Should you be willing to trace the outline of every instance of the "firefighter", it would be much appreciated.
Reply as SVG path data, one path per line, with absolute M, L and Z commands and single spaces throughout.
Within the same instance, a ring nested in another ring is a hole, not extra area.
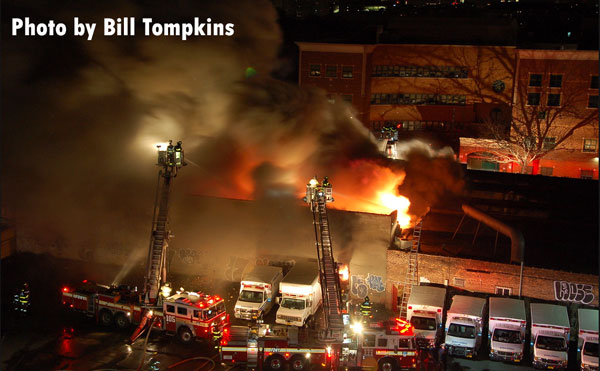
M 15 308 L 14 306 L 15 311 L 22 315 L 27 315 L 29 310 L 30 304 L 30 295 L 28 283 L 24 283 L 19 293 L 14 295 L 14 302 Z
M 360 306 L 360 310 L 361 314 L 363 317 L 363 322 L 368 322 L 371 317 L 371 315 L 372 305 L 368 296 L 366 296 L 363 303 Z
M 223 336 L 221 329 L 217 326 L 213 326 L 211 330 L 212 335 L 213 339 L 214 347 L 218 352 L 220 349 L 221 340 Z
M 327 176 L 325 176 L 323 181 L 322 184 L 323 187 L 331 187 L 331 183 L 329 181 Z

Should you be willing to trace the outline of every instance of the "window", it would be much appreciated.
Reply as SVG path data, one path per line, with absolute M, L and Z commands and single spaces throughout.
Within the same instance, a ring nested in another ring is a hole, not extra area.
M 466 96 L 462 95 L 447 95 L 425 94 L 408 93 L 400 94 L 384 94 L 376 93 L 371 95 L 371 104 L 388 104 L 411 105 L 466 105 Z
M 553 167 L 540 167 L 540 175 L 547 176 L 552 176 L 553 172 Z
M 366 347 L 374 347 L 375 345 L 375 336 L 374 334 L 372 335 L 364 335 L 363 342 L 363 346 Z
M 530 74 L 529 82 L 529 86 L 532 87 L 541 87 L 542 85 L 542 74 Z
M 351 66 L 343 66 L 342 69 L 342 78 L 353 78 L 353 67 Z
M 177 307 L 177 314 L 178 314 L 182 315 L 187 316 L 187 308 L 183 307 Z
M 337 66 L 333 65 L 328 65 L 326 66 L 325 77 L 336 78 L 337 78 Z
M 539 111 L 537 117 L 538 115 L 538 119 L 545 119 L 547 115 L 547 112 L 543 110 L 541 111 Z
M 386 338 L 379 338 L 377 341 L 377 347 L 387 347 L 388 339 Z
M 559 94 L 548 94 L 547 102 L 547 106 L 553 107 L 560 106 L 560 99 L 561 95 Z
M 549 87 L 554 88 L 558 88 L 562 87 L 562 79 L 563 75 L 557 75 L 551 74 L 550 76 Z
M 527 101 L 527 105 L 532 106 L 538 106 L 540 102 L 540 93 L 528 93 Z
M 464 287 L 465 285 L 465 280 L 461 278 L 454 277 L 453 279 L 454 285 L 460 287 Z
M 317 77 L 321 75 L 321 68 L 320 64 L 311 64 L 310 67 L 310 76 Z
M 175 313 L 175 307 L 172 305 L 167 305 L 166 308 L 168 309 L 166 309 L 168 313 Z
M 598 75 L 593 75 L 592 77 L 591 75 L 591 80 L 590 89 L 598 89 L 599 85 L 598 84 Z
M 588 101 L 588 108 L 599 108 L 598 103 L 598 95 L 590 95 Z
M 594 171 L 591 169 L 581 169 L 580 172 L 580 178 L 583 179 L 593 179 Z
M 354 97 L 350 94 L 351 95 L 343 95 L 341 96 L 342 100 L 350 104 L 352 104 L 352 97 Z
M 598 148 L 597 149 L 598 140 L 596 139 L 584 139 L 583 142 L 583 152 L 597 152 Z
M 545 137 L 543 140 L 543 149 L 553 149 L 555 145 L 556 139 L 555 137 Z
M 511 288 L 503 287 L 496 286 L 495 291 L 496 295 L 509 296 L 511 293 Z
M 197 310 L 193 310 L 193 317 L 197 318 L 201 318 L 201 311 Z

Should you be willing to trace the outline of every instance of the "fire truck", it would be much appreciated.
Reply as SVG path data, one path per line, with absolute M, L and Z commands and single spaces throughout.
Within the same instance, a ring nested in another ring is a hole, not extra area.
M 386 371 L 402 369 L 416 370 L 418 366 L 419 352 L 416 347 L 414 331 L 411 324 L 401 319 L 374 324 L 363 330 L 361 319 L 350 325 L 349 315 L 345 312 L 341 297 L 340 280 L 340 271 L 333 257 L 333 252 L 329 230 L 326 203 L 333 201 L 331 185 L 327 178 L 320 184 L 315 176 L 307 185 L 305 201 L 310 204 L 313 216 L 323 302 L 320 325 L 315 329 L 278 325 L 258 324 L 254 327 L 232 326 L 229 333 L 225 334 L 221 342 L 220 355 L 221 362 L 226 365 L 239 365 L 249 369 L 266 370 L 280 370 L 288 366 L 297 371 L 313 368 L 336 370 L 340 367 L 351 368 L 371 368 Z
M 151 237 L 146 268 L 144 288 L 141 292 L 126 286 L 104 286 L 85 280 L 76 288 L 65 286 L 62 290 L 62 302 L 67 308 L 84 313 L 106 326 L 115 325 L 120 328 L 127 328 L 133 324 L 138 326 L 129 340 L 133 342 L 147 330 L 158 329 L 170 335 L 176 335 L 181 342 L 187 343 L 197 339 L 211 340 L 214 327 L 223 333 L 229 324 L 229 316 L 226 312 L 223 298 L 194 291 L 186 291 L 182 288 L 171 296 L 172 289 L 166 281 L 166 252 L 170 232 L 167 228 L 168 205 L 171 186 L 180 168 L 185 165 L 183 150 L 179 141 L 175 146 L 170 140 L 168 145 L 158 146 L 158 161 L 159 169 Z

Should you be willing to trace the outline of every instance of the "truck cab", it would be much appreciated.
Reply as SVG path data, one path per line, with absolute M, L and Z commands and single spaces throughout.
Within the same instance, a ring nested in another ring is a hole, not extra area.
M 411 287 L 411 293 L 407 305 L 407 320 L 413 325 L 417 343 L 420 348 L 434 349 L 442 333 L 442 317 L 446 293 L 446 289 L 432 286 L 415 286 Z
M 276 315 L 276 323 L 301 327 L 305 325 L 309 317 L 314 316 L 322 302 L 321 287 L 319 281 L 319 276 L 318 267 L 316 262 L 299 262 L 292 268 L 288 274 L 280 284 L 281 299 L 279 308 Z
M 279 286 L 283 276 L 281 268 L 272 266 L 255 266 L 250 272 L 244 275 L 240 284 L 240 290 L 238 299 L 235 305 L 234 316 L 241 319 L 254 320 L 261 318 L 269 312 L 275 303 L 275 298 L 279 291 Z
M 450 355 L 463 356 L 469 358 L 475 357 L 478 353 L 481 343 L 481 339 L 483 328 L 483 313 L 485 306 L 485 299 L 480 298 L 456 295 L 452 299 L 452 303 L 447 315 L 445 330 L 445 341 L 444 346 Z
M 531 317 L 531 351 L 533 355 L 532 363 L 535 368 L 556 369 L 566 369 L 568 362 L 568 346 L 570 326 L 567 310 L 564 306 L 548 304 L 530 303 Z
M 526 323 L 526 317 L 524 301 L 516 299 L 495 297 L 489 298 L 489 330 L 488 334 L 490 349 L 490 359 L 494 360 L 520 362 L 523 358 L 524 350 Z
M 583 371 L 594 370 L 598 370 L 599 363 L 598 350 L 598 309 L 588 309 L 580 308 L 578 311 L 578 321 L 579 325 L 578 340 L 578 351 L 580 358 L 580 369 Z

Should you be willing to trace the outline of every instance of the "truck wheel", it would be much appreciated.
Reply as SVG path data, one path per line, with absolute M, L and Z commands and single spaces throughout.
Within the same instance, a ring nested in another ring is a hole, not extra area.
M 293 370 L 298 371 L 302 371 L 306 369 L 307 369 L 307 365 L 306 358 L 302 356 L 298 355 L 295 355 L 290 361 L 290 365 Z
M 378 363 L 378 370 L 381 371 L 393 371 L 397 369 L 396 365 L 396 361 L 392 358 L 382 358 Z
M 265 369 L 273 371 L 278 370 L 282 370 L 284 367 L 284 363 L 285 361 L 282 356 L 276 355 L 269 357 L 265 360 Z
M 112 325 L 113 321 L 113 317 L 112 313 L 108 310 L 104 309 L 106 310 L 102 310 L 99 314 L 99 318 L 100 322 L 103 326 L 108 326 Z
M 120 313 L 115 316 L 115 322 L 116 326 L 120 329 L 125 329 L 129 327 L 130 325 L 130 321 L 128 317 L 123 313 Z
M 178 333 L 178 338 L 183 344 L 187 344 L 191 343 L 194 337 L 191 331 L 188 327 L 183 326 L 179 328 Z

